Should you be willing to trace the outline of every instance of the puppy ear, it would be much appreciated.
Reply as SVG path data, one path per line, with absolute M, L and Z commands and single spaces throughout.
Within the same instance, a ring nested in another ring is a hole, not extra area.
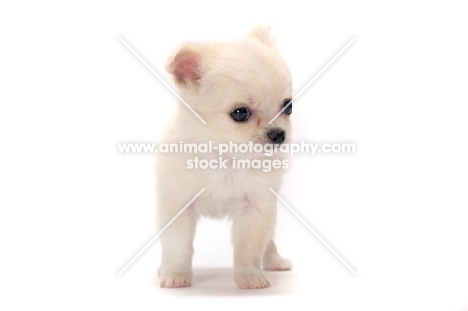
M 254 37 L 260 41 L 261 42 L 268 46 L 272 46 L 274 42 L 273 38 L 270 31 L 271 29 L 269 25 L 263 25 L 253 29 L 250 31 L 250 35 Z
M 166 69 L 169 73 L 173 75 L 176 84 L 181 87 L 187 88 L 192 85 L 198 85 L 201 78 L 201 53 L 200 49 L 193 44 L 186 44 L 180 48 L 174 55 L 170 57 L 166 65 Z

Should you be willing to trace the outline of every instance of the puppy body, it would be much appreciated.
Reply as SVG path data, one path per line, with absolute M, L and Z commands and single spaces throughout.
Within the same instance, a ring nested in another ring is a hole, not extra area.
M 276 169 L 266 172 L 260 169 L 233 169 L 233 159 L 284 160 L 283 153 L 276 153 L 271 156 L 255 153 L 248 154 L 232 152 L 222 155 L 226 161 L 226 168 L 210 169 L 187 169 L 187 161 L 195 158 L 208 160 L 219 159 L 218 152 L 189 154 L 185 153 L 158 154 L 157 163 L 159 201 L 158 218 L 159 229 L 163 227 L 203 188 L 207 189 L 161 234 L 162 258 L 160 273 L 162 287 L 179 287 L 190 286 L 192 281 L 192 269 L 193 241 L 196 223 L 201 216 L 216 217 L 230 217 L 233 222 L 232 230 L 234 249 L 235 281 L 240 288 L 262 288 L 270 286 L 270 280 L 263 274 L 262 269 L 271 270 L 287 270 L 291 268 L 291 263 L 279 255 L 272 239 L 276 220 L 276 199 L 269 189 L 279 191 L 284 170 Z M 285 99 L 291 98 L 291 76 L 284 61 L 273 47 L 268 27 L 261 27 L 253 30 L 249 36 L 236 42 L 224 43 L 186 43 L 170 59 L 167 65 L 168 72 L 172 74 L 184 100 L 206 121 L 206 125 L 196 118 L 189 109 L 181 105 L 166 128 L 162 142 L 169 143 L 187 143 L 196 144 L 212 142 L 214 146 L 231 141 L 238 144 L 250 142 L 264 145 L 273 143 L 271 133 L 282 130 L 285 134 L 285 142 L 290 142 L 291 130 L 289 115 L 281 114 L 272 124 L 267 124 L 283 107 Z M 251 114 L 247 121 L 236 122 L 231 115 L 231 111 L 241 107 L 247 108 Z

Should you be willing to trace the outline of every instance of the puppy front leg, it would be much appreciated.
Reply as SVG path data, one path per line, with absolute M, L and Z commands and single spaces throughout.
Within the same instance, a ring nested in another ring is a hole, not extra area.
M 264 206 L 256 206 L 251 203 L 234 219 L 233 226 L 234 257 L 235 273 L 235 281 L 239 288 L 262 288 L 269 287 L 271 283 L 268 277 L 264 275 L 261 266 L 262 259 L 267 245 L 272 236 L 276 219 L 276 206 L 272 204 Z
M 192 268 L 193 244 L 196 222 L 196 218 L 193 210 L 189 207 L 163 232 L 160 238 L 162 249 L 162 259 L 161 266 L 159 271 L 160 275 L 160 287 L 177 288 L 190 286 L 192 282 Z M 165 210 L 160 213 L 159 227 L 162 228 L 176 215 L 178 211 L 170 210 Z

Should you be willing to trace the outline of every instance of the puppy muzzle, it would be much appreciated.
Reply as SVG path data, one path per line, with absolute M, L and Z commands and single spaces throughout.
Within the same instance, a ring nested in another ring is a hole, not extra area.
M 272 128 L 274 129 L 270 129 L 266 134 L 270 141 L 274 142 L 272 143 L 280 144 L 284 142 L 286 135 L 285 131 L 281 128 Z

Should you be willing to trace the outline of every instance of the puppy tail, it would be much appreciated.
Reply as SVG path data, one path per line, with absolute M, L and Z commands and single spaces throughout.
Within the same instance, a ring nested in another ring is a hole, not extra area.
M 268 46 L 272 46 L 274 44 L 274 40 L 270 32 L 271 28 L 269 25 L 265 24 L 255 28 L 250 31 L 250 35 L 254 37 L 260 41 L 261 42 Z

